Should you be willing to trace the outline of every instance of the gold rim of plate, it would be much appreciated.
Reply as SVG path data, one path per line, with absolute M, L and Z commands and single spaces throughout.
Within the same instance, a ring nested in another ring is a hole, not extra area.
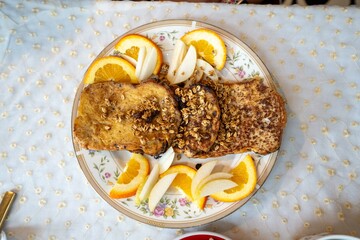
M 225 217 L 238 209 L 246 203 L 257 191 L 263 184 L 269 175 L 276 161 L 278 152 L 271 153 L 265 168 L 263 172 L 259 173 L 258 177 L 257 186 L 254 192 L 245 199 L 230 204 L 223 210 L 211 215 L 199 218 L 184 219 L 181 221 L 177 220 L 152 218 L 135 212 L 123 205 L 118 203 L 116 199 L 112 199 L 106 191 L 100 185 L 91 172 L 84 156 L 81 152 L 81 148 L 75 140 L 73 134 L 74 122 L 77 112 L 81 92 L 86 85 L 82 82 L 81 82 L 78 87 L 74 100 L 72 111 L 71 122 L 72 140 L 75 153 L 79 164 L 82 171 L 92 187 L 105 201 L 118 211 L 127 216 L 138 221 L 154 226 L 166 228 L 183 228 L 199 226 L 213 222 Z M 267 85 L 275 89 L 277 88 L 270 73 L 265 65 L 257 55 L 242 41 L 230 33 L 220 28 L 210 24 L 195 20 L 187 20 L 175 19 L 173 20 L 168 20 L 158 21 L 154 23 L 145 24 L 131 30 L 113 40 L 108 46 L 104 48 L 94 60 L 101 57 L 106 56 L 111 54 L 117 41 L 122 37 L 129 34 L 138 33 L 164 27 L 170 28 L 173 27 L 189 27 L 189 30 L 200 28 L 205 28 L 213 30 L 219 34 L 223 38 L 225 42 L 230 41 L 234 43 L 244 51 L 259 68 L 262 72 L 262 77 Z

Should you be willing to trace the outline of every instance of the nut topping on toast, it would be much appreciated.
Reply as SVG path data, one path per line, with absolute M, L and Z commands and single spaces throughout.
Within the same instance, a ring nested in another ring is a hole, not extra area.
M 184 153 L 187 157 L 198 158 L 207 158 L 251 151 L 264 155 L 275 151 L 280 147 L 282 132 L 286 123 L 286 113 L 283 99 L 276 91 L 267 86 L 259 79 L 251 79 L 247 81 L 232 83 L 222 83 L 203 79 L 201 83 L 184 88 L 172 86 L 173 90 L 164 84 L 149 81 L 136 85 L 124 83 L 106 82 L 89 85 L 83 90 L 74 127 L 74 136 L 83 148 L 95 150 L 120 150 L 125 149 L 132 152 L 141 153 L 157 156 L 166 151 L 172 145 L 177 153 Z
M 262 80 L 255 78 L 250 80 L 236 83 L 222 83 L 204 80 L 202 83 L 211 87 L 216 93 L 219 103 L 221 111 L 221 115 L 220 126 L 217 139 L 209 151 L 198 152 L 194 157 L 203 158 L 216 157 L 228 154 L 239 153 L 251 151 L 264 155 L 276 151 L 280 146 L 282 133 L 286 123 L 286 113 L 283 99 L 277 92 L 263 84 Z
M 220 123 L 220 110 L 215 92 L 210 88 L 199 84 L 195 84 L 190 87 L 184 88 L 178 88 L 175 90 L 175 94 L 178 99 L 181 110 L 182 120 L 177 136 L 173 143 L 173 146 L 176 152 L 183 152 L 188 157 L 193 157 L 198 152 L 205 152 L 209 151 L 214 142 L 217 137 Z

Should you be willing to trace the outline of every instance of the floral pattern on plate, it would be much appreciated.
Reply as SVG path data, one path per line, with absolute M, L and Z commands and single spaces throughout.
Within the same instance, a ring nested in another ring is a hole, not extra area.
M 201 225 L 221 218 L 241 207 L 251 196 L 246 199 L 239 202 L 229 203 L 217 202 L 209 197 L 204 210 L 200 210 L 185 198 L 181 193 L 174 191 L 168 191 L 157 206 L 154 212 L 150 212 L 146 202 L 142 202 L 138 207 L 135 203 L 135 197 L 131 197 L 123 199 L 111 199 L 109 196 L 109 191 L 122 171 L 128 159 L 130 159 L 131 153 L 124 151 L 111 152 L 105 151 L 92 151 L 81 149 L 74 140 L 74 146 L 80 166 L 86 177 L 90 183 L 102 198 L 119 211 L 137 220 L 160 227 L 191 227 Z M 226 32 L 211 25 L 203 23 L 184 20 L 168 20 L 142 26 L 127 33 L 137 33 L 146 36 L 151 39 L 159 45 L 163 53 L 163 57 L 165 62 L 169 61 L 173 49 L 176 42 L 182 35 L 191 30 L 202 27 L 209 28 L 217 32 L 224 39 L 227 49 L 227 62 L 224 68 L 219 74 L 224 79 L 238 81 L 255 76 L 259 76 L 263 78 L 265 83 L 269 85 L 273 84 L 271 77 L 265 66 L 249 48 L 238 39 Z M 258 185 L 261 186 L 268 175 L 275 161 L 277 153 L 270 154 L 265 156 L 257 155 L 251 153 L 256 162 L 258 174 Z M 219 163 L 225 167 L 230 166 L 233 161 L 236 161 L 244 155 L 238 154 L 236 155 L 228 155 L 217 159 Z M 175 162 L 189 165 L 195 168 L 196 163 L 197 164 L 208 160 L 203 160 L 189 159 L 183 156 Z M 114 49 L 117 39 L 104 49 L 99 56 L 118 54 Z M 78 90 L 73 108 L 73 119 L 75 118 L 79 99 L 81 91 L 84 86 L 80 85 Z M 149 158 L 152 165 L 157 159 Z

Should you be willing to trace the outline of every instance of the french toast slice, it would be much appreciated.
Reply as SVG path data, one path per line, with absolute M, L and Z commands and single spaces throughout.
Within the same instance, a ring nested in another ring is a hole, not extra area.
M 263 83 L 261 79 L 255 78 L 243 82 L 235 83 L 222 83 L 204 80 L 204 84 L 214 89 L 218 99 L 221 111 L 221 117 L 219 130 L 217 138 L 209 151 L 204 151 L 196 153 L 193 157 L 200 158 L 205 158 L 222 156 L 228 154 L 240 153 L 250 151 L 264 155 L 271 153 L 277 150 L 280 146 L 283 130 L 286 124 L 286 114 L 284 101 L 280 95 L 274 90 Z
M 85 149 L 98 150 L 121 150 L 125 149 L 131 152 L 142 153 L 157 156 L 166 151 L 176 137 L 181 120 L 181 115 L 172 91 L 166 86 L 153 81 L 149 81 L 136 85 L 125 83 L 117 83 L 111 81 L 88 85 L 81 94 L 77 115 L 74 124 L 74 136 L 78 143 Z
M 178 153 L 184 153 L 184 155 L 191 158 L 198 152 L 208 152 L 214 143 L 217 137 L 220 124 L 220 109 L 215 92 L 209 87 L 199 84 L 195 84 L 191 86 L 182 88 L 179 87 L 175 89 L 175 95 L 178 100 L 180 108 L 182 119 L 177 136 L 173 143 L 174 150 Z

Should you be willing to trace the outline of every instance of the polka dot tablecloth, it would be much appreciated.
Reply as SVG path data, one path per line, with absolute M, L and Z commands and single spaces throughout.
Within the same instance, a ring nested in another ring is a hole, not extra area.
M 298 239 L 304 236 L 319 233 L 335 233 L 360 237 L 360 9 L 355 7 L 316 7 L 213 4 L 197 3 L 96 1 L 0 1 L 0 197 L 7 190 L 17 191 L 15 203 L 3 228 L 10 239 L 171 239 L 184 233 L 200 230 L 219 232 L 233 239 Z M 287 103 L 288 121 L 278 159 L 266 182 L 250 201 L 229 216 L 207 225 L 184 229 L 164 229 L 140 223 L 118 212 L 101 199 L 87 181 L 79 166 L 73 150 L 71 136 L 71 110 L 76 89 L 87 67 L 100 51 L 116 37 L 140 25 L 164 19 L 192 19 L 204 21 L 222 28 L 232 33 L 252 48 L 267 65 Z

